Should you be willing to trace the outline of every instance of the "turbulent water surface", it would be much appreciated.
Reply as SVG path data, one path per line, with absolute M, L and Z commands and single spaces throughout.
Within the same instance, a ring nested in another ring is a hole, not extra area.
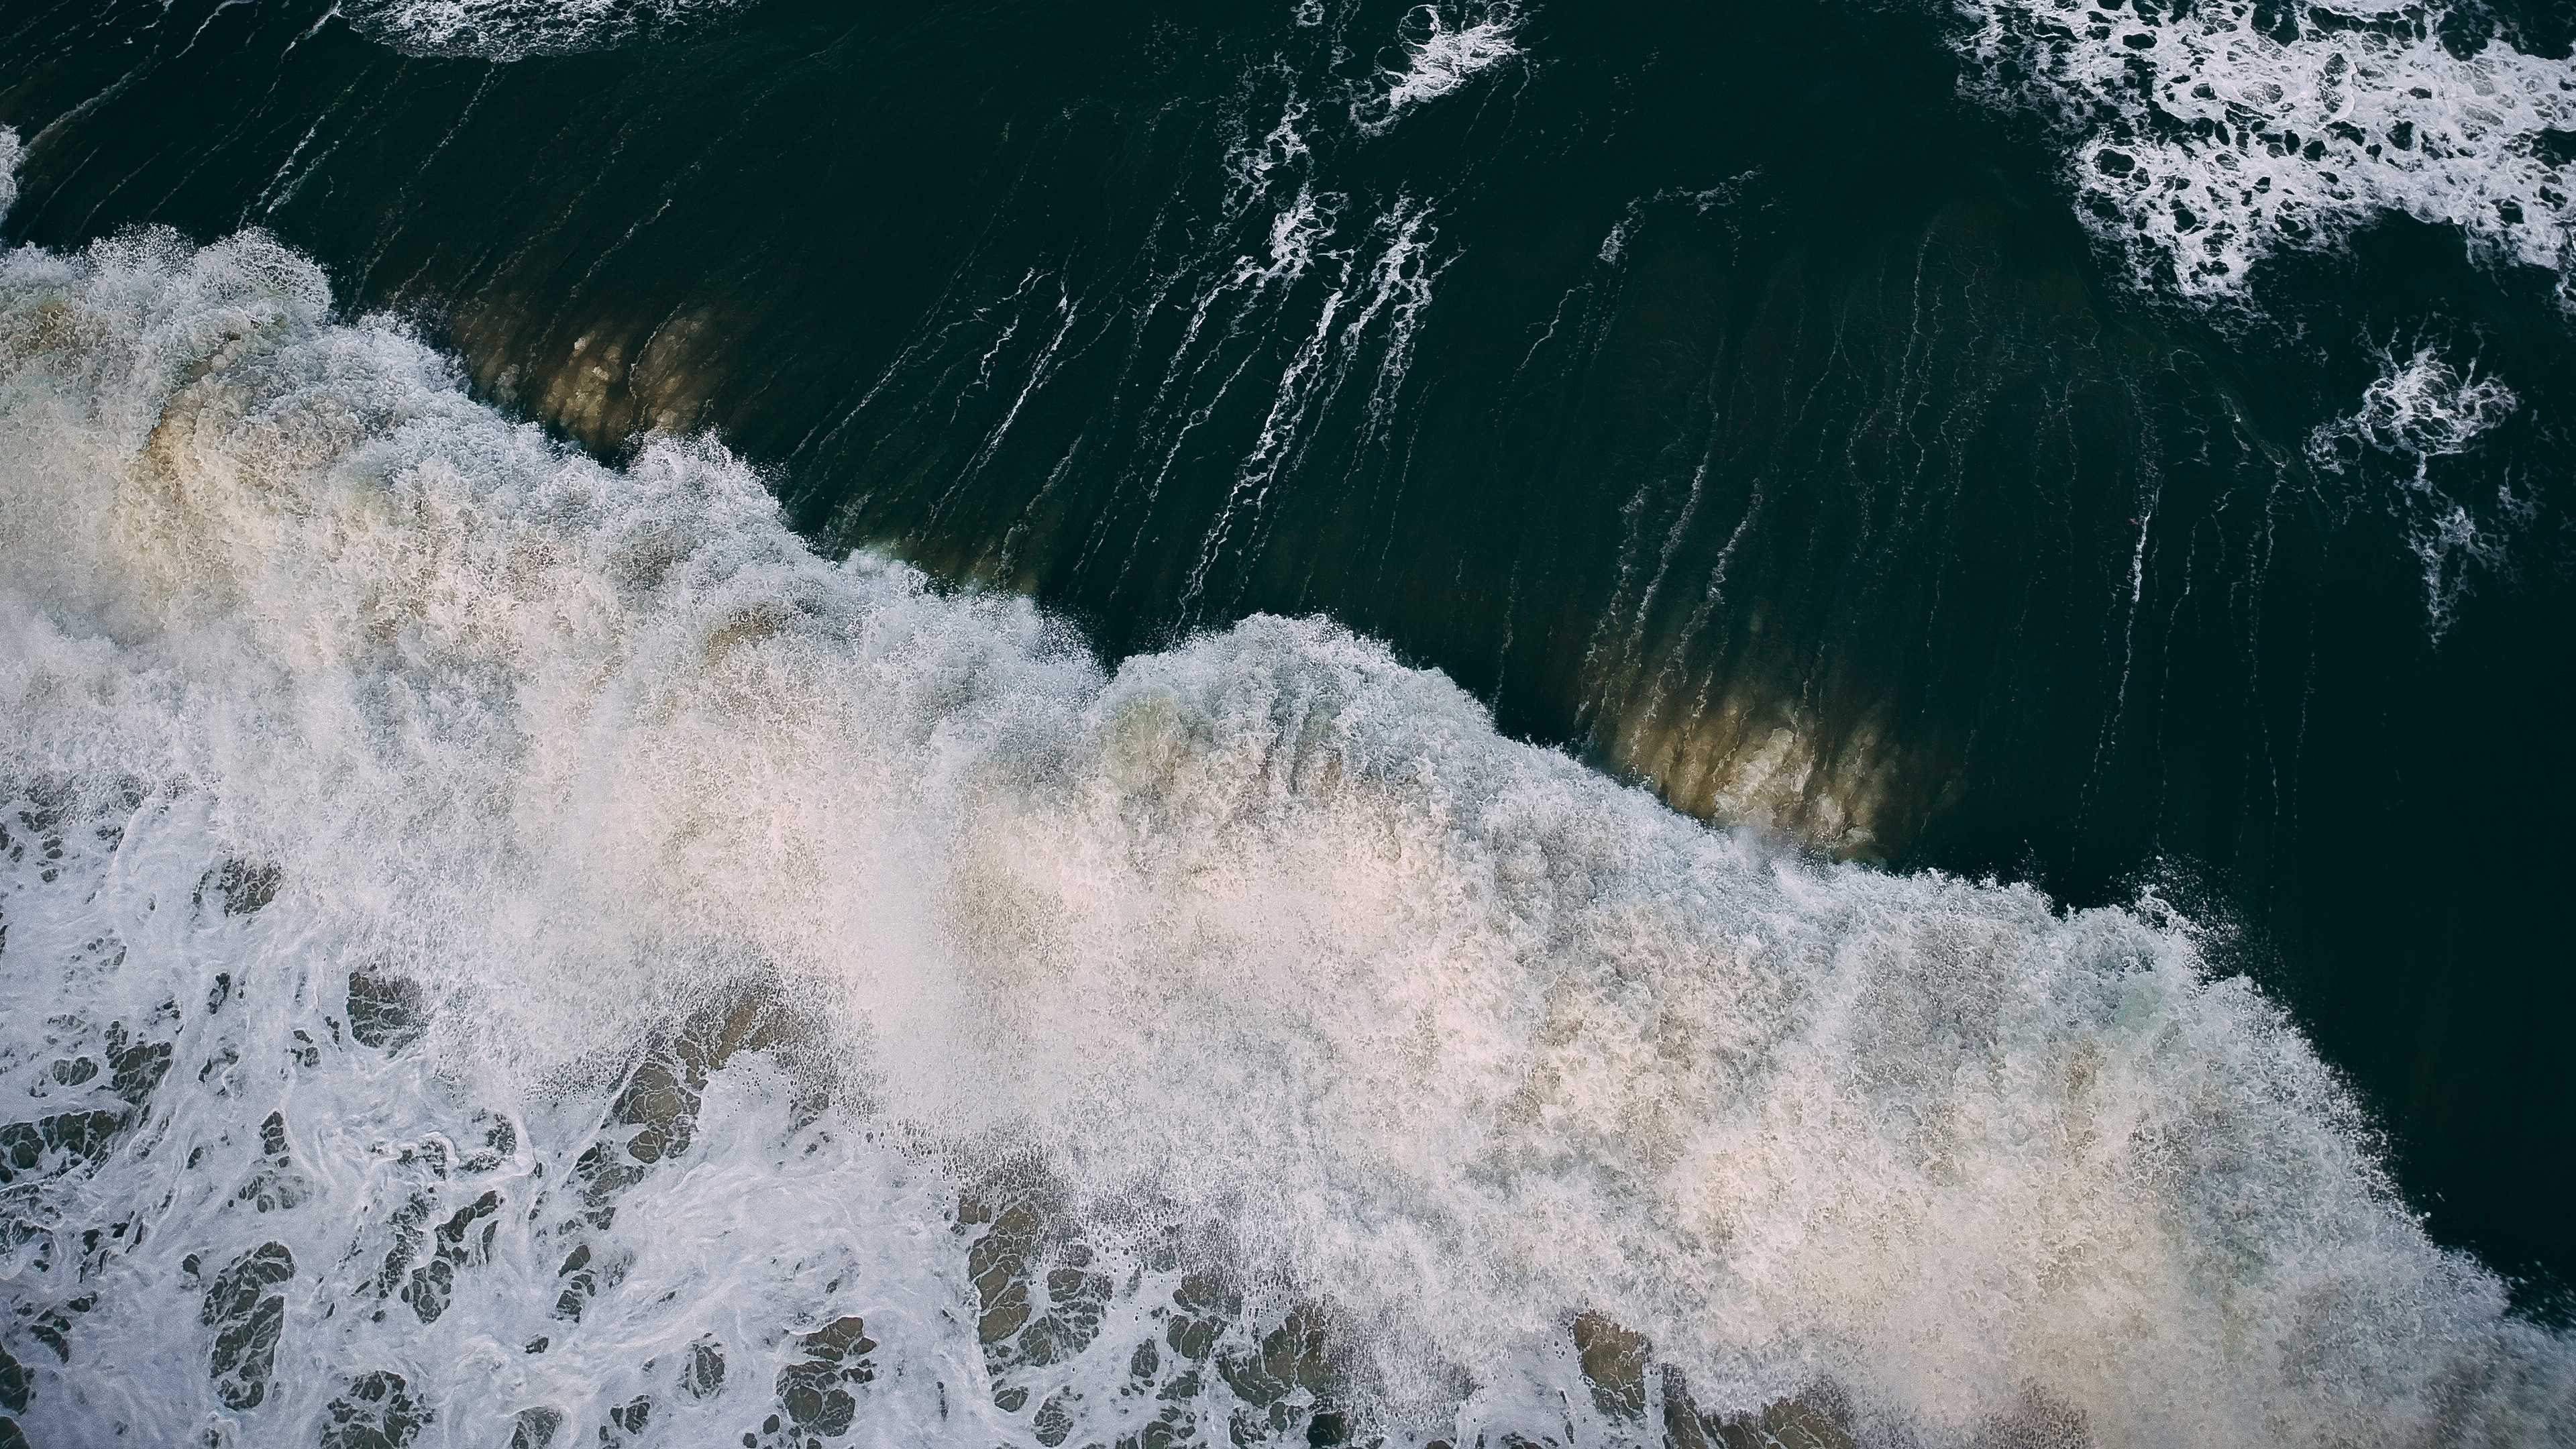
M 2533 1445 L 2576 1441 L 2564 830 L 2576 564 L 2565 513 L 2576 375 L 2576 18 L 2550 6 L 1940 2 L 881 6 L 816 0 L 12 0 L 0 17 L 0 863 L 0 1445 L 1492 1445 Z

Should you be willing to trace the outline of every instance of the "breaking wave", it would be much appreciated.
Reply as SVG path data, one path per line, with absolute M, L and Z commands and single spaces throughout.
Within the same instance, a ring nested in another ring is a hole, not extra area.
M 1828 865 L 1691 821 L 1552 752 L 1502 739 L 1473 698 L 1329 623 L 1258 618 L 1107 669 L 1026 601 L 948 592 L 864 553 L 828 562 L 785 529 L 757 474 L 709 440 L 656 439 L 612 470 L 468 399 L 452 364 L 384 321 L 335 322 L 319 270 L 258 233 L 207 246 L 147 233 L 0 260 L 0 948 L 14 1007 L 0 1022 L 8 1284 L 16 1411 L 36 1443 L 405 1444 L 943 1442 L 1590 1441 L 2156 1444 L 2539 1443 L 2576 1434 L 2576 1365 L 2564 1339 L 2513 1317 L 2492 1274 L 2433 1245 L 2396 1197 L 2351 1099 L 2274 1007 L 2209 965 L 2200 931 L 2161 905 L 2063 913 L 2033 889 Z

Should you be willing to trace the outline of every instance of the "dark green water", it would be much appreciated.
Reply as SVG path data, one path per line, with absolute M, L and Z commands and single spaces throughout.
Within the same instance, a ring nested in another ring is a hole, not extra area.
M 798 527 L 824 547 L 882 546 L 964 586 L 1024 591 L 1075 620 L 1113 657 L 1261 611 L 1329 614 L 1485 697 L 1504 728 L 1653 782 L 1681 808 L 1766 825 L 1887 866 L 2036 880 L 2067 903 L 2125 902 L 2152 888 L 2233 935 L 2220 954 L 2275 990 L 2381 1116 L 2404 1185 L 2442 1240 L 2475 1249 L 2549 1314 L 2576 1253 L 2576 1061 L 2566 913 L 2576 626 L 2567 507 L 2576 338 L 2547 269 L 2493 263 L 2445 225 L 2389 217 L 2334 250 L 2277 252 L 2233 298 L 2197 302 L 2123 280 L 2065 188 L 2061 142 L 2033 115 L 1963 100 L 1950 10 L 1806 3 L 1529 5 L 1502 56 L 1443 94 L 1390 110 L 1387 77 L 1431 31 L 1406 4 L 1065 6 L 764 3 L 690 15 L 632 9 L 618 44 L 574 53 L 408 55 L 325 3 L 21 4 L 0 5 L 0 119 L 28 143 L 8 238 L 58 248 L 150 223 L 206 238 L 260 226 L 322 261 L 349 311 L 395 310 L 464 359 L 481 394 L 613 457 L 642 429 L 710 430 L 767 469 Z M 2339 472 L 2313 447 L 2391 366 L 2425 350 L 2509 385 L 2516 406 L 2456 452 L 2351 448 Z M 2565 58 L 2569 17 L 2547 8 L 2477 20 L 2532 55 Z M 2414 546 L 2451 506 L 2481 541 L 2424 561 Z

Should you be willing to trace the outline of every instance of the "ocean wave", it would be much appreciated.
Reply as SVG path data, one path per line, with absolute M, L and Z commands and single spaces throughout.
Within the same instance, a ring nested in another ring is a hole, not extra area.
M 259 233 L 204 246 L 149 231 L 0 261 L 0 904 L 13 1009 L 0 1022 L 11 1232 L 0 1250 L 29 1435 L 40 1443 L 707 1442 L 1067 1442 L 1556 1436 L 1611 1442 L 1797 1432 L 1899 1443 L 2537 1444 L 2576 1432 L 2576 1361 L 2566 1340 L 2511 1316 L 2493 1275 L 2426 1240 L 2337 1079 L 2258 992 L 2212 972 L 2200 930 L 2162 906 L 2063 912 L 2033 889 L 1823 864 L 1692 821 L 1553 752 L 1503 739 L 1472 697 L 1328 622 L 1259 617 L 1108 669 L 1027 601 L 951 591 L 864 553 L 826 561 L 785 528 L 757 473 L 710 440 L 656 438 L 610 469 L 466 398 L 454 365 L 384 320 L 336 321 L 318 268 Z
M 2039 114 L 2066 146 L 2065 182 L 2077 192 L 2082 218 L 2141 286 L 2205 298 L 2239 294 L 2259 262 L 2282 248 L 2330 248 L 2378 218 L 2398 213 L 2456 228 L 2484 262 L 2555 270 L 2562 299 L 2576 307 L 2576 256 L 2569 170 L 2576 148 L 2576 66 L 2464 33 L 2447 6 L 2369 0 L 2337 4 L 2171 5 L 2154 0 L 2074 6 L 2030 0 L 1973 0 L 1956 46 L 1969 65 L 1962 90 L 1991 105 Z

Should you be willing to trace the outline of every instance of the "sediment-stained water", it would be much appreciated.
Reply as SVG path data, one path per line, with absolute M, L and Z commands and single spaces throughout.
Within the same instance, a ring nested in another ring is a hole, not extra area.
M 918 9 L 746 3 L 28 6 L 0 15 L 0 413 L 0 1087 L 2 1411 L 29 1444 L 1742 1444 L 2551 1443 L 2576 1435 L 2576 1374 L 2553 1278 L 2566 1261 L 2554 734 L 2567 691 L 2568 39 L 2552 15 L 2456 10 L 1421 5 Z

